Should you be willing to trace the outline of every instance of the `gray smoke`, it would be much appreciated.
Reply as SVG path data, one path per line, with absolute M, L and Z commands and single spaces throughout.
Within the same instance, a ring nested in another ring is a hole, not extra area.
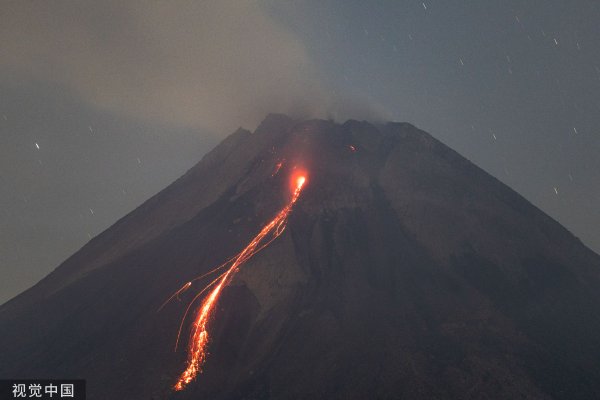
M 331 90 L 324 87 L 304 45 L 270 16 L 263 4 L 255 1 L 179 1 L 159 2 L 110 0 L 106 1 L 63 1 L 41 2 L 18 1 L 5 3 L 0 18 L 0 79 L 32 79 L 57 83 L 78 94 L 82 100 L 94 106 L 131 117 L 186 127 L 199 127 L 214 132 L 227 133 L 241 125 L 252 128 L 269 112 L 281 112 L 293 115 L 323 117 L 334 114 L 341 118 L 346 117 L 343 104 L 354 103 L 332 98 Z M 364 117 L 372 117 L 374 113 L 368 110 Z

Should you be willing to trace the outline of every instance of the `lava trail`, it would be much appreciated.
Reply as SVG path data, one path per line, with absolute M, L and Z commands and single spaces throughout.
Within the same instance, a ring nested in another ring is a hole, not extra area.
M 290 201 L 252 240 L 237 256 L 232 259 L 229 268 L 212 283 L 213 287 L 209 294 L 205 297 L 198 311 L 193 326 L 188 351 L 187 367 L 181 374 L 173 388 L 177 391 L 182 390 L 200 373 L 207 356 L 206 348 L 209 340 L 208 323 L 214 311 L 223 288 L 228 284 L 239 269 L 239 267 L 283 233 L 288 216 L 299 197 L 306 180 L 304 174 L 295 178 L 293 194 Z M 175 294 L 177 295 L 187 289 L 186 285 Z M 199 293 L 193 301 L 200 295 Z

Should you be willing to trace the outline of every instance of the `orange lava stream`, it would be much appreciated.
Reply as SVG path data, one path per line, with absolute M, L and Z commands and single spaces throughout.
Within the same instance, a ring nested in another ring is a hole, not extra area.
M 158 308 L 157 312 L 161 311 L 169 302 L 175 298 L 178 298 L 178 296 L 189 289 L 193 283 L 215 273 L 220 270 L 226 267 L 233 260 L 238 257 L 239 253 L 238 254 L 224 262 L 224 263 L 210 271 L 202 275 L 198 276 L 184 284 L 182 287 L 175 292 Z M 208 287 L 213 286 L 210 284 L 204 288 L 199 294 L 203 293 Z
M 299 176 L 295 182 L 295 189 L 291 200 L 252 240 L 235 258 L 228 269 L 192 300 L 192 302 L 210 286 L 216 285 L 203 301 L 200 307 L 193 325 L 188 354 L 187 367 L 181 374 L 173 389 L 177 391 L 183 390 L 201 371 L 202 366 L 206 360 L 207 354 L 206 348 L 209 340 L 208 323 L 217 303 L 222 290 L 231 280 L 241 265 L 283 233 L 288 216 L 299 197 L 306 180 L 305 176 Z M 188 289 L 185 284 L 174 296 L 182 292 L 184 288 Z

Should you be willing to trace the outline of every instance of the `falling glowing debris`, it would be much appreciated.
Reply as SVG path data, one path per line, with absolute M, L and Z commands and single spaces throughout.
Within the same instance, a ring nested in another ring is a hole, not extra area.
M 191 281 L 190 281 L 186 283 L 170 297 L 159 307 L 158 311 L 159 311 L 174 298 L 178 297 L 181 294 L 189 289 L 192 283 Z
M 36 141 L 35 145 L 38 151 L 40 148 L 40 147 L 38 143 Z
M 285 159 L 282 159 L 284 160 L 278 162 L 275 167 L 275 169 L 271 176 L 273 177 L 273 176 L 277 175 L 281 168 L 282 168 L 283 164 L 285 161 Z
M 357 148 L 353 145 L 349 145 L 347 146 L 350 151 L 352 152 L 356 152 L 357 150 Z
M 214 311 L 222 290 L 239 270 L 240 266 L 282 234 L 285 228 L 287 220 L 293 206 L 298 199 L 307 179 L 303 172 L 292 177 L 295 184 L 291 200 L 252 240 L 237 256 L 209 273 L 209 274 L 223 267 L 229 265 L 228 269 L 197 294 L 188 307 L 188 311 L 192 304 L 201 294 L 212 286 L 214 286 L 210 292 L 203 301 L 199 309 L 195 320 L 193 324 L 188 351 L 187 367 L 181 374 L 173 389 L 177 391 L 183 390 L 200 373 L 207 356 L 206 348 L 209 341 L 208 323 Z M 187 282 L 174 296 L 186 289 Z M 183 318 L 187 315 L 187 310 Z M 171 300 L 173 296 L 166 301 Z

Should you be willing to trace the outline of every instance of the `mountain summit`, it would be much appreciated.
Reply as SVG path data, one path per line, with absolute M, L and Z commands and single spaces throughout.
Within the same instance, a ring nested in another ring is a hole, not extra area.
M 457 399 L 600 399 L 600 258 L 565 229 L 513 191 L 428 134 L 407 123 L 373 124 L 350 120 L 343 124 L 320 120 L 297 121 L 282 115 L 269 115 L 253 133 L 240 129 L 228 137 L 186 174 L 84 246 L 37 285 L 0 307 L 0 378 L 86 378 L 89 399 Z M 211 277 L 198 281 L 198 286 L 183 290 L 161 308 L 165 300 L 184 285 L 238 254 L 290 200 L 290 178 L 301 169 L 307 180 L 278 237 L 246 261 L 223 289 L 207 326 L 210 334 L 203 371 L 182 391 L 172 390 L 186 364 L 188 340 L 199 301 L 184 322 L 178 351 L 174 351 L 179 325 L 188 304 Z

